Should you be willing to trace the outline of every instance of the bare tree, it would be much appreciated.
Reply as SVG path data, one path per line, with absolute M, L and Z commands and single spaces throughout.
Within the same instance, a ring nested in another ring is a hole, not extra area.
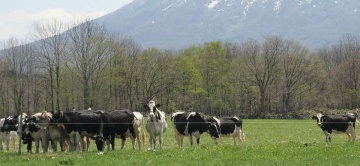
M 284 51 L 285 47 L 283 39 L 279 37 L 274 36 L 270 37 L 266 37 L 262 45 L 261 45 L 256 41 L 250 40 L 242 45 L 242 56 L 244 56 L 244 60 L 245 68 L 249 74 L 245 75 L 246 79 L 251 82 L 259 88 L 260 94 L 260 112 L 257 112 L 257 114 L 266 112 L 265 101 L 267 91 L 270 86 L 275 82 L 278 77 L 279 73 L 279 65 L 285 53 Z
M 65 56 L 68 39 L 68 35 L 62 34 L 66 29 L 65 25 L 59 21 L 55 19 L 52 20 L 44 23 L 35 23 L 34 26 L 33 36 L 36 41 L 39 41 L 35 44 L 37 47 L 37 51 L 38 59 L 41 65 L 40 67 L 44 69 L 48 72 L 48 78 L 50 86 L 51 110 L 60 110 L 60 81 L 61 65 L 63 57 Z
M 97 23 L 89 20 L 85 20 L 85 21 L 75 26 L 68 33 L 70 40 L 71 44 L 69 48 L 70 52 L 67 63 L 68 68 L 80 79 L 82 87 L 83 99 L 83 108 L 92 107 L 91 92 L 95 90 L 97 85 L 96 84 L 99 78 L 100 77 L 94 77 L 97 73 L 103 69 L 108 62 L 109 56 L 109 50 L 110 46 L 109 41 L 109 36 L 104 26 Z
M 306 48 L 302 46 L 298 43 L 290 40 L 285 40 L 285 55 L 282 62 L 282 71 L 283 75 L 282 79 L 283 85 L 282 83 L 283 89 L 282 95 L 283 103 L 283 110 L 282 112 L 284 117 L 289 111 L 294 111 L 292 105 L 292 101 L 298 96 L 316 87 L 316 83 L 315 79 L 317 78 L 321 68 L 319 61 L 314 58 Z
M 16 39 L 11 37 L 6 43 L 4 47 L 5 57 L 5 61 L 6 83 L 10 93 L 7 97 L 11 97 L 13 104 L 13 109 L 15 110 L 14 114 L 18 114 L 21 112 L 25 111 L 26 105 L 26 92 L 28 92 L 28 88 L 31 83 L 33 64 L 33 48 L 29 45 L 22 44 Z

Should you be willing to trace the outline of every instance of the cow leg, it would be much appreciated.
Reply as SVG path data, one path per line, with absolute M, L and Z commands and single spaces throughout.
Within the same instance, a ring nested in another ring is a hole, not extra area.
M 139 149 L 141 149 L 141 143 L 140 138 L 141 140 L 140 136 L 140 132 L 138 131 L 136 131 L 136 138 L 134 138 L 133 137 L 134 141 L 134 146 L 135 144 L 135 139 L 136 139 L 137 144 L 138 142 Z M 135 149 L 135 147 L 132 148 Z
M 0 151 L 4 151 L 3 150 L 2 140 L 0 140 Z M 1 139 L 3 138 L 0 138 Z
M 66 151 L 64 149 L 64 139 L 62 138 L 61 137 L 59 141 L 61 152 L 62 152 Z
M 6 150 L 9 151 L 10 140 L 8 139 L 7 138 L 5 142 L 6 144 Z M 10 137 L 9 136 L 9 138 L 10 138 Z
M 84 152 L 85 152 L 86 146 L 85 139 L 84 141 L 85 137 L 84 136 L 80 136 L 80 137 L 81 151 Z
M 179 148 L 180 147 L 182 147 L 182 138 L 180 134 L 181 133 L 177 133 L 176 135 Z
M 77 151 L 79 146 L 80 140 L 80 136 L 77 132 L 70 135 L 71 150 L 72 151 Z
M 57 141 L 56 140 L 52 140 L 52 143 L 51 141 L 53 152 L 57 152 Z M 61 147 L 61 142 L 60 145 Z M 59 140 L 59 142 L 60 142 L 60 141 Z
M 353 143 L 356 139 L 355 128 L 354 130 L 353 128 L 352 132 L 351 136 L 352 134 Z
M 245 142 L 246 140 L 244 132 L 241 130 L 240 131 L 240 139 L 241 143 Z
M 125 134 L 123 135 L 121 135 L 121 144 L 122 142 L 121 146 L 121 150 L 123 150 L 125 144 L 126 138 Z
M 32 140 L 28 140 L 27 145 L 27 151 L 28 153 L 32 153 Z
M 326 135 L 326 142 L 328 142 L 326 143 L 331 142 L 331 133 L 328 132 Z
M 184 140 L 184 136 L 179 133 L 179 137 L 180 147 L 184 146 L 183 145 Z
M 42 138 L 41 143 L 43 149 L 43 153 L 47 153 L 48 152 L 49 142 L 45 139 L 43 139 Z
M 14 151 L 16 151 L 15 142 L 16 137 L 12 137 L 14 138 L 11 138 L 11 143 L 14 149 Z
M 35 142 L 35 146 L 36 150 L 35 153 L 39 153 L 39 140 L 35 140 L 37 141 L 33 141 Z
M 152 149 L 153 143 L 152 139 L 153 139 L 152 133 L 150 133 L 149 139 L 150 147 L 151 151 Z
M 190 142 L 191 147 L 193 144 L 193 138 L 191 133 L 189 136 Z
M 153 149 L 156 149 L 156 136 L 154 136 L 153 139 Z
M 163 131 L 161 131 L 159 135 L 159 139 L 160 149 L 162 149 L 163 141 Z
M 112 150 L 115 150 L 115 141 L 116 137 L 114 132 L 113 134 L 110 135 L 110 142 Z

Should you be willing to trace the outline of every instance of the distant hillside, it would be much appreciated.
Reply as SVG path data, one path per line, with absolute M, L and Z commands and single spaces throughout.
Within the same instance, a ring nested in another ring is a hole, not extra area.
M 331 44 L 338 42 L 341 35 L 348 33 L 354 35 L 360 35 L 359 25 L 360 25 L 360 0 L 134 0 L 133 2 L 110 14 L 96 20 L 97 21 L 104 22 L 109 30 L 121 33 L 132 37 L 145 48 L 153 46 L 163 49 L 176 49 L 196 44 L 202 44 L 207 41 L 216 40 L 220 40 L 226 42 L 241 42 L 250 38 L 261 40 L 263 36 L 274 35 L 279 35 L 287 39 L 294 39 L 311 48 L 316 48 Z

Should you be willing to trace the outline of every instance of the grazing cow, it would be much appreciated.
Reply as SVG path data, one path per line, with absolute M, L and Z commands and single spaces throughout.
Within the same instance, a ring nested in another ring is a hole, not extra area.
M 121 149 L 123 149 L 125 144 L 126 137 L 128 136 L 131 138 L 132 142 L 133 149 L 135 149 L 136 130 L 134 129 L 135 123 L 134 125 L 135 118 L 136 120 L 134 113 L 129 110 L 126 109 L 122 110 L 113 110 L 108 112 L 104 112 L 101 117 L 104 124 L 103 131 L 103 135 L 100 135 L 100 137 L 95 138 L 95 142 L 97 146 L 98 150 L 103 151 L 103 147 L 104 143 L 103 139 L 101 139 L 101 136 L 106 139 L 110 141 L 111 149 L 114 150 L 115 148 L 115 135 L 119 136 L 121 138 L 122 142 Z M 110 150 L 110 146 L 108 146 L 108 150 Z
M 125 137 L 131 138 L 132 140 L 133 149 L 135 149 L 135 144 L 134 140 L 137 139 L 139 150 L 144 144 L 145 138 L 145 134 L 143 130 L 142 129 L 143 119 L 143 115 L 139 112 L 133 112 L 135 118 L 134 119 L 130 124 L 132 124 L 134 129 L 135 137 L 134 136 L 130 130 L 130 129 L 125 133 Z M 95 144 L 97 145 L 98 149 L 102 149 L 104 145 L 104 144 L 100 136 L 96 137 L 90 137 L 95 140 Z M 125 122 L 126 116 L 130 115 L 131 113 L 128 111 L 130 110 L 123 110 L 119 112 L 123 112 L 129 114 L 127 115 L 122 116 L 125 117 L 120 121 L 125 121 L 123 122 L 116 122 L 119 123 L 129 123 L 130 121 L 129 122 Z M 110 146 L 110 144 L 111 144 L 113 148 L 114 146 L 112 143 L 107 142 L 107 145 Z M 103 130 L 108 130 L 110 129 L 106 126 L 103 126 L 106 128 Z M 122 134 L 120 135 L 117 134 L 117 137 L 121 138 Z M 121 142 L 123 143 L 121 149 L 123 149 L 124 145 L 124 141 Z
M 165 133 L 168 126 L 165 118 L 165 114 L 164 112 L 159 110 L 160 104 L 154 104 L 156 103 L 152 100 L 151 100 L 148 105 L 144 105 L 145 109 L 146 107 L 148 111 L 148 117 L 147 121 L 146 128 L 150 136 L 149 140 L 150 142 L 150 149 L 155 149 L 156 147 L 156 136 L 159 136 L 159 139 L 160 149 L 162 149 L 163 139 L 163 134 Z
M 219 126 L 215 123 L 204 119 L 199 112 L 176 112 L 172 114 L 172 120 L 174 124 L 175 137 L 179 146 L 182 147 L 183 143 L 183 139 L 185 135 L 190 137 L 190 144 L 192 147 L 193 143 L 193 135 L 196 139 L 198 145 L 200 142 L 200 137 L 202 133 L 207 132 L 210 134 L 211 138 L 213 138 L 216 145 L 218 143 L 219 133 Z
M 352 139 L 352 141 L 355 141 L 356 137 L 355 132 L 355 126 L 356 120 L 355 116 L 347 114 L 323 115 L 325 114 L 319 113 L 318 114 L 312 117 L 312 119 L 316 119 L 317 121 L 318 126 L 322 129 L 326 137 L 326 142 L 331 142 L 331 137 L 330 137 L 332 132 L 339 133 L 344 133 L 348 135 L 349 141 Z
M 215 123 L 220 126 L 220 133 L 221 137 L 233 137 L 234 143 L 235 146 L 238 138 L 239 142 L 240 143 L 241 143 L 245 141 L 245 134 L 243 133 L 242 126 L 242 120 L 239 118 L 235 116 L 232 117 L 224 117 L 219 119 L 215 117 L 213 117 L 206 120 L 213 122 L 217 122 Z
M 52 119 L 50 121 L 51 124 L 56 125 L 63 125 L 68 134 L 70 138 L 71 146 L 71 151 L 75 151 L 80 149 L 79 145 L 81 137 L 82 136 L 87 136 L 102 135 L 103 123 L 101 119 L 101 113 L 98 112 L 94 112 L 90 110 L 75 111 L 63 112 L 59 110 L 55 112 L 54 111 Z M 82 151 L 85 151 L 84 145 L 83 147 Z

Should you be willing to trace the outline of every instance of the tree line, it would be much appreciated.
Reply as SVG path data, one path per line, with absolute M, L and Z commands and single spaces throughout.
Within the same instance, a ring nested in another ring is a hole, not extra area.
M 360 104 L 359 96 L 360 62 L 360 37 L 348 34 L 342 36 L 336 44 L 314 50 L 310 50 L 297 41 L 285 39 L 280 36 L 269 36 L 260 41 L 251 39 L 241 43 L 223 43 L 219 41 L 210 41 L 198 46 L 191 46 L 178 51 L 160 50 L 154 47 L 145 49 L 129 37 L 108 32 L 104 26 L 98 23 L 86 20 L 69 28 L 57 20 L 34 24 L 31 37 L 35 41 L 31 44 L 25 44 L 14 38 L 5 41 L 1 52 L 0 67 L 0 114 L 4 116 L 18 114 L 22 112 L 34 113 L 44 110 L 68 110 L 89 108 L 106 110 L 115 109 L 130 109 L 138 111 L 144 111 L 143 106 L 150 100 L 154 100 L 162 105 L 161 109 L 168 113 L 178 110 L 193 111 L 200 111 L 208 115 L 223 116 L 236 115 L 246 118 L 300 118 L 305 110 L 336 109 L 357 109 Z

